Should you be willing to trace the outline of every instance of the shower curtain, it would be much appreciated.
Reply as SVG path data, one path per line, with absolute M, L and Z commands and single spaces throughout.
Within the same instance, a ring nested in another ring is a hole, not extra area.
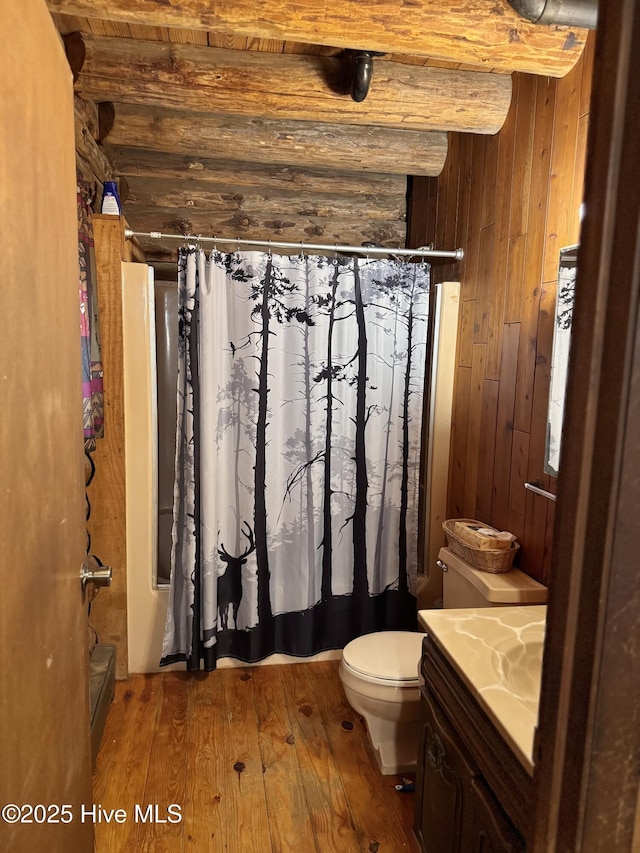
M 254 662 L 276 652 L 304 656 L 342 647 L 356 636 L 381 629 L 414 629 L 416 622 L 415 581 L 416 576 L 421 428 L 428 311 L 429 270 L 426 265 L 360 258 L 289 257 L 257 252 L 212 253 L 208 260 L 200 248 L 184 248 L 179 255 L 179 361 L 171 584 L 161 665 L 185 660 L 189 669 L 214 669 L 219 655 Z

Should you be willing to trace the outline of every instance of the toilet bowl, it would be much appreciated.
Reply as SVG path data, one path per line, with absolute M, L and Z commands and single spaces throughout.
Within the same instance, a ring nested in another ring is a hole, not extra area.
M 415 632 L 385 631 L 357 637 L 344 648 L 339 672 L 347 699 L 352 707 L 365 719 L 368 734 L 381 772 L 385 775 L 410 772 L 415 769 L 418 745 L 420 688 L 419 671 L 423 634 Z M 541 604 L 547 601 L 547 588 L 516 569 L 504 574 L 491 574 L 472 567 L 449 549 L 444 547 L 439 553 L 438 566 L 443 572 L 443 599 L 445 609 Z
M 339 671 L 346 697 L 350 705 L 365 719 L 368 735 L 381 772 L 385 775 L 409 772 L 415 768 L 418 737 L 419 700 L 420 696 L 418 672 L 423 634 L 414 632 L 384 631 L 356 638 L 344 648 Z

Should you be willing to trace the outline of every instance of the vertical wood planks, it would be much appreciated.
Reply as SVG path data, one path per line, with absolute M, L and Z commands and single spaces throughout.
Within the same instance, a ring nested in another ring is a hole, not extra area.
M 492 516 L 493 490 L 492 482 L 496 447 L 496 442 L 499 382 L 494 380 L 484 379 L 480 433 L 480 438 L 476 511 L 481 513 L 490 520 Z
M 474 344 L 473 348 L 467 428 L 467 448 L 465 464 L 464 509 L 465 516 L 472 518 L 476 508 L 480 447 L 480 430 L 482 414 L 482 396 L 484 384 L 484 374 L 486 354 L 486 344 Z
M 520 331 L 519 324 L 506 324 L 504 328 L 500 377 L 499 382 L 494 467 L 492 482 L 493 488 L 492 517 L 495 525 L 500 529 L 508 529 L 509 492 L 512 457 L 514 404 L 517 367 L 518 340 Z
M 104 563 L 112 566 L 113 574 L 111 587 L 102 589 L 92 604 L 91 621 L 103 643 L 113 643 L 116 647 L 116 678 L 125 678 L 128 674 L 126 555 L 126 511 L 123 334 L 122 305 L 122 275 L 121 271 L 124 219 L 112 216 L 94 215 L 94 231 L 99 308 L 101 320 L 102 361 L 104 376 L 104 438 L 97 441 L 93 458 L 96 468 L 96 474 L 88 490 L 91 512 L 88 527 L 91 537 L 92 550 Z
M 516 390 L 515 428 L 526 432 L 530 431 L 534 373 L 537 348 L 537 330 L 545 236 L 546 213 L 549 193 L 551 144 L 554 120 L 556 82 L 539 77 L 536 88 L 535 117 L 533 143 L 533 161 L 531 173 L 531 187 L 527 225 L 527 242 L 524 275 L 522 285 L 522 303 L 521 330 Z M 572 174 L 568 180 L 572 186 Z
M 594 39 L 590 36 L 582 58 L 571 73 L 561 80 L 514 73 L 512 106 L 502 129 L 496 138 L 462 135 L 458 144 L 451 138 L 445 177 L 438 178 L 436 221 L 426 240 L 452 233 L 452 204 L 457 212 L 456 243 L 466 251 L 465 259 L 450 276 L 461 281 L 460 329 L 454 397 L 448 504 L 449 517 L 472 516 L 514 533 L 520 538 L 519 567 L 548 583 L 554 512 L 545 498 L 534 499 L 523 489 L 525 480 L 540 480 L 553 492 L 556 484 L 543 470 L 556 283 L 559 249 L 578 240 L 585 163 Z

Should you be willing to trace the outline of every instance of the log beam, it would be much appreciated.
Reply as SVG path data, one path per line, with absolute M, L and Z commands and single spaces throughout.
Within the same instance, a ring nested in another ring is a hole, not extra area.
M 262 240 L 283 240 L 289 242 L 359 245 L 370 242 L 383 246 L 398 248 L 405 247 L 406 229 L 404 222 L 366 221 L 352 218 L 344 220 L 318 217 L 290 215 L 284 210 L 278 215 L 247 215 L 241 212 L 203 212 L 186 209 L 139 208 L 127 206 L 127 219 L 133 231 L 212 236 L 233 237 Z M 180 244 L 175 240 L 138 238 L 146 257 L 156 257 L 164 252 L 174 252 Z M 222 250 L 230 247 L 221 244 Z
M 447 151 L 447 135 L 443 132 L 424 132 L 363 126 L 316 124 L 309 122 L 278 121 L 181 112 L 116 103 L 114 124 L 105 141 L 111 145 L 241 161 L 292 166 L 407 175 L 438 175 L 443 167 Z
M 107 180 L 114 180 L 115 172 L 112 164 L 100 145 L 98 145 L 94 137 L 97 129 L 92 117 L 96 115 L 89 106 L 76 99 L 74 114 L 75 120 L 75 133 L 76 163 L 79 170 L 84 175 L 85 179 L 96 183 L 96 194 L 100 195 L 102 191 L 102 184 Z
M 279 119 L 388 127 L 404 129 L 453 131 L 494 134 L 501 128 L 511 103 L 511 76 L 402 64 L 376 58 L 371 86 L 367 99 L 357 104 L 350 96 L 352 65 L 349 58 L 231 50 L 186 44 L 83 36 L 84 51 L 72 39 L 73 53 L 67 53 L 76 80 L 75 90 L 85 98 L 203 112 L 215 111 L 230 115 L 267 118 L 277 115 Z
M 260 191 L 255 188 L 240 188 L 230 184 L 213 186 L 207 183 L 188 181 L 166 181 L 154 179 L 128 178 L 127 216 L 132 216 L 137 208 L 154 207 L 189 210 L 194 214 L 230 215 L 237 213 L 250 218 L 287 216 L 362 220 L 369 221 L 386 220 L 405 223 L 406 219 L 406 195 L 366 197 L 351 197 L 347 195 L 313 194 L 296 191 Z
M 406 195 L 407 189 L 406 177 L 399 175 L 353 172 L 334 170 L 327 172 L 323 170 L 260 163 L 228 161 L 188 155 L 170 154 L 157 151 L 106 146 L 106 150 L 117 174 L 128 178 L 131 183 L 133 178 L 151 178 L 168 181 L 194 181 L 211 185 L 214 192 L 223 185 L 231 185 L 241 189 L 266 190 L 270 192 L 293 191 L 310 194 L 348 195 L 352 197 Z
M 235 0 L 231 2 L 212 2 L 208 0 L 75 0 L 47 0 L 51 12 L 129 23 L 198 30 L 205 30 L 263 39 L 272 39 L 429 57 L 492 68 L 562 77 L 573 67 L 584 47 L 587 31 L 575 28 L 536 25 L 523 20 L 505 0 L 465 0 L 452 4 L 447 0 L 408 3 L 403 0 L 379 0 L 365 5 L 358 0 L 326 0 L 319 6 L 304 0 L 261 0 L 258 9 L 254 0 Z

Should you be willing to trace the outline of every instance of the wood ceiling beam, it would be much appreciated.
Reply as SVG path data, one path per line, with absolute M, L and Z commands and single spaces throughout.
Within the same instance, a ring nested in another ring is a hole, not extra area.
M 312 194 L 296 191 L 264 191 L 254 188 L 241 188 L 228 184 L 214 185 L 207 183 L 182 180 L 167 181 L 147 178 L 128 178 L 127 215 L 137 206 L 186 209 L 200 213 L 223 214 L 240 213 L 250 217 L 265 216 L 276 217 L 284 215 L 345 219 L 387 220 L 401 222 L 406 222 L 406 195 L 364 197 L 320 193 Z
M 443 132 L 425 132 L 364 126 L 317 124 L 310 122 L 277 121 L 165 110 L 115 103 L 114 125 L 104 140 L 111 145 L 230 160 L 291 166 L 406 175 L 438 175 L 442 169 L 447 154 L 447 134 Z
M 345 194 L 353 197 L 406 195 L 407 185 L 405 176 L 397 175 L 339 171 L 327 172 L 323 170 L 260 163 L 228 161 L 209 158 L 109 146 L 104 146 L 117 175 L 127 177 L 130 183 L 132 178 L 152 178 L 169 181 L 178 180 L 208 183 L 215 187 L 225 184 L 241 188 L 250 188 L 275 192 L 292 190 L 309 194 L 316 193 L 328 193 L 334 196 Z
M 354 218 L 341 219 L 291 215 L 286 211 L 281 211 L 279 215 L 257 213 L 249 215 L 240 211 L 205 212 L 188 209 L 140 208 L 127 205 L 125 211 L 128 222 L 133 231 L 230 237 L 264 240 L 283 240 L 289 242 L 359 245 L 370 242 L 383 246 L 398 248 L 404 247 L 406 238 L 406 227 L 404 222 L 360 219 Z M 156 255 L 163 251 L 174 251 L 179 244 L 175 240 L 138 238 L 144 250 Z M 229 246 L 221 244 L 220 248 L 227 250 Z
M 502 127 L 511 102 L 511 76 L 411 65 L 375 59 L 371 86 L 366 100 L 357 104 L 350 96 L 352 62 L 349 58 L 242 51 L 154 41 L 84 36 L 81 49 L 69 36 L 67 54 L 74 73 L 76 92 L 97 102 L 105 100 L 203 112 L 215 111 L 230 115 L 377 126 L 417 130 L 437 130 L 495 134 Z
M 304 0 L 260 0 L 236 0 L 229 2 L 205 0 L 47 0 L 51 12 L 139 24 L 212 31 L 250 37 L 373 50 L 388 53 L 421 55 L 485 67 L 563 77 L 579 58 L 586 39 L 586 31 L 578 28 L 538 26 L 521 19 L 505 0 L 459 0 L 455 5 L 446 0 L 408 3 L 403 0 L 379 0 L 365 5 L 358 0 L 330 0 L 317 4 Z

